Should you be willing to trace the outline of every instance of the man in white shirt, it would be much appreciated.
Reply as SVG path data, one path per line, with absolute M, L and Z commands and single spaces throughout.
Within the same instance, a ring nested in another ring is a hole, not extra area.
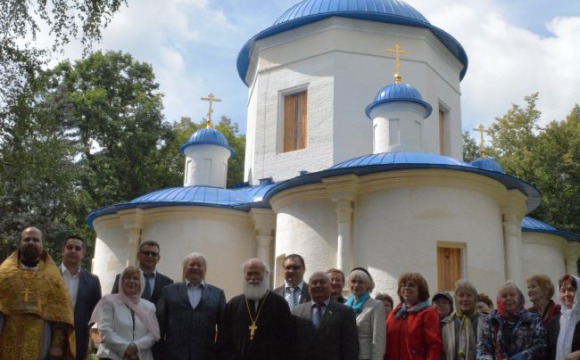
M 72 302 L 74 311 L 75 332 L 76 342 L 76 360 L 82 360 L 86 359 L 88 351 L 89 333 L 89 321 L 92 313 L 101 296 L 101 285 L 98 277 L 81 268 L 81 264 L 85 254 L 84 240 L 79 235 L 72 235 L 67 238 L 62 251 L 62 262 L 60 266 L 60 270 L 66 283 L 68 292 Z

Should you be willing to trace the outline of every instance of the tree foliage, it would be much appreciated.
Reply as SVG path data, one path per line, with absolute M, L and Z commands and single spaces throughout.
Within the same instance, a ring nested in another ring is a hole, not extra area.
M 471 162 L 475 160 L 480 156 L 479 152 L 479 148 L 476 143 L 474 139 L 470 136 L 469 132 L 465 131 L 462 135 L 463 153 L 463 161 L 467 162 Z
M 108 25 L 114 15 L 127 0 L 121 0 L 1 0 L 0 5 L 0 121 L 0 125 L 4 125 L 5 117 L 9 115 L 9 108 L 17 102 L 22 93 L 32 91 L 42 67 L 52 55 L 72 40 L 78 38 L 87 49 L 91 43 L 100 39 L 104 28 Z M 38 38 L 42 32 L 42 41 Z
M 565 120 L 551 122 L 544 129 L 537 126 L 542 114 L 535 108 L 539 97 L 536 93 L 524 98 L 525 106 L 513 104 L 511 109 L 502 117 L 496 119 L 488 131 L 492 146 L 486 149 L 486 153 L 497 160 L 508 174 L 518 177 L 531 183 L 542 193 L 542 204 L 531 215 L 560 229 L 580 233 L 580 173 L 580 108 L 576 105 Z

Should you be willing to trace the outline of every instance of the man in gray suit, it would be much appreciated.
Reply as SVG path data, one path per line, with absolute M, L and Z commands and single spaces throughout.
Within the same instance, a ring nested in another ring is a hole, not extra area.
M 297 254 L 291 254 L 286 256 L 283 263 L 283 269 L 285 281 L 284 285 L 273 290 L 274 293 L 283 297 L 287 302 L 291 310 L 298 304 L 304 303 L 310 301 L 310 297 L 307 284 L 303 280 L 305 269 L 305 263 L 303 257 Z
M 185 281 L 167 286 L 163 289 L 157 305 L 157 316 L 160 328 L 160 338 L 159 349 L 160 359 L 171 360 L 212 360 L 217 358 L 218 350 L 221 346 L 221 341 L 216 341 L 216 327 L 219 334 L 223 332 L 223 323 L 225 307 L 225 296 L 223 290 L 206 283 L 204 279 L 207 268 L 207 262 L 205 256 L 199 253 L 192 253 L 186 257 L 183 263 L 183 274 Z
M 69 295 L 71 299 L 74 311 L 74 322 L 76 342 L 76 360 L 82 360 L 86 359 L 88 351 L 89 335 L 89 321 L 94 308 L 101 298 L 101 285 L 98 277 L 81 268 L 81 262 L 84 256 L 85 252 L 84 240 L 78 235 L 72 235 L 67 238 L 62 251 L 62 262 L 59 269 L 65 281 Z
M 331 289 L 329 275 L 323 272 L 316 272 L 310 277 L 308 286 L 312 301 L 298 305 L 294 309 L 292 313 L 298 317 L 298 327 L 303 355 L 300 359 L 311 360 L 357 360 L 359 349 L 356 319 L 354 312 L 350 308 L 331 299 Z

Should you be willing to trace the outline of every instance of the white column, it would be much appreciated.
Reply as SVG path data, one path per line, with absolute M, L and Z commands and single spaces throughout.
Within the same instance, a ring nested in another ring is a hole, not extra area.
M 275 243 L 274 240 L 274 235 L 276 227 L 276 215 L 272 210 L 267 209 L 254 208 L 250 210 L 250 218 L 254 226 L 256 245 L 256 256 L 264 261 L 271 268 L 269 283 L 271 286 L 273 281 L 274 261 L 272 256 Z
M 346 273 L 350 270 L 350 257 L 352 226 L 352 214 L 353 210 L 351 201 L 347 199 L 336 200 L 337 225 L 338 229 L 336 265 L 336 267 Z
M 123 228 L 128 231 L 127 240 L 127 255 L 125 261 L 125 267 L 131 265 L 137 265 L 137 256 L 138 246 L 140 245 L 144 219 L 144 213 L 142 209 L 131 209 L 129 210 L 123 210 L 118 212 L 119 215 L 123 224 Z
M 521 226 L 521 217 L 514 212 L 504 213 L 504 219 L 503 226 L 505 246 L 506 256 L 506 280 L 512 280 L 519 286 L 523 286 L 523 263 L 520 254 L 522 249 Z

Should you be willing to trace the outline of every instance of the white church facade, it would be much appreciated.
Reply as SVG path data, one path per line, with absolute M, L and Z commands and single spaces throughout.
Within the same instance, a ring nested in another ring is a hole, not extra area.
M 460 83 L 467 71 L 468 59 L 461 45 L 450 35 L 429 23 L 421 14 L 403 1 L 305 0 L 288 9 L 274 24 L 249 40 L 239 53 L 237 66 L 241 78 L 249 88 L 244 186 L 226 190 L 227 160 L 233 154 L 224 136 L 211 127 L 197 131 L 181 149 L 185 156 L 184 187 L 162 189 L 127 202 L 100 209 L 90 214 L 88 221 L 97 234 L 93 271 L 100 277 L 104 290 L 111 289 L 116 274 L 135 261 L 139 243 L 152 238 L 160 243 L 162 257 L 157 270 L 177 280 L 181 280 L 181 260 L 190 252 L 202 252 L 208 259 L 207 281 L 225 289 L 227 298 L 242 292 L 241 262 L 257 255 L 272 266 L 274 287 L 281 284 L 280 267 L 284 256 L 297 252 L 306 259 L 306 277 L 314 271 L 337 267 L 347 272 L 356 265 L 367 268 L 376 282 L 375 292 L 396 293 L 396 281 L 401 273 L 410 271 L 423 273 L 432 291 L 449 290 L 456 278 L 469 278 L 481 290 L 493 295 L 500 284 L 509 278 L 523 286 L 528 275 L 543 272 L 555 280 L 565 272 L 576 274 L 576 263 L 580 254 L 580 236 L 557 230 L 528 216 L 541 202 L 539 191 L 523 180 L 507 175 L 494 160 L 483 158 L 469 164 L 462 162 Z M 394 55 L 385 57 L 385 50 L 398 44 Z M 392 69 L 399 68 L 401 73 L 392 82 Z

